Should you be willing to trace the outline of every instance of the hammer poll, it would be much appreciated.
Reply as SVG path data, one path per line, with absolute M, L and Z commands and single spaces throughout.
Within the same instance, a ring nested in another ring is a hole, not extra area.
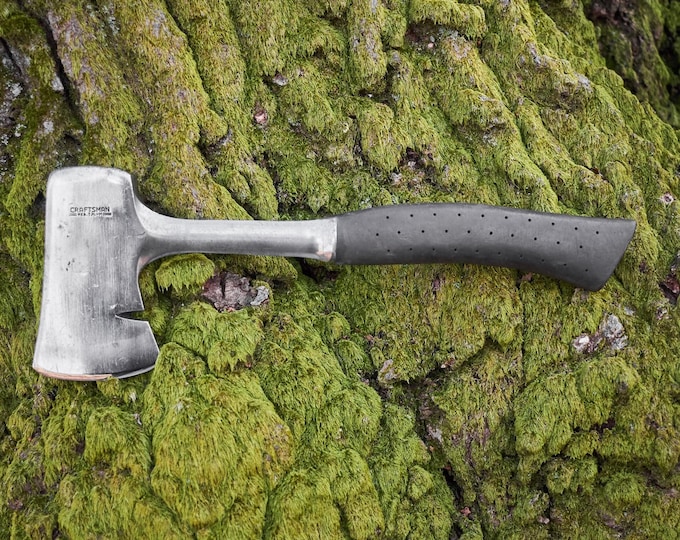
M 397 205 L 372 208 L 321 219 L 302 221 L 234 221 L 178 219 L 158 214 L 141 203 L 130 174 L 113 168 L 86 166 L 55 170 L 49 177 L 46 194 L 45 251 L 42 303 L 33 367 L 43 375 L 70 380 L 94 380 L 135 375 L 152 369 L 160 352 L 148 321 L 129 319 L 124 314 L 144 309 L 138 282 L 139 271 L 151 261 L 167 255 L 195 252 L 299 257 L 350 264 L 470 263 L 516 268 L 547 275 L 591 291 L 601 288 L 615 269 L 635 231 L 636 221 L 563 215 L 484 205 L 447 203 Z

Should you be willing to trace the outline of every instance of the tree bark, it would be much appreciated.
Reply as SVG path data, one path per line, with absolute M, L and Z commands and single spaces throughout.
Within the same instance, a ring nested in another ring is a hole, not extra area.
M 190 538 L 352 538 L 671 537 L 680 527 L 680 353 L 678 293 L 680 147 L 673 94 L 659 69 L 617 75 L 603 37 L 621 29 L 597 2 L 412 0 L 104 1 L 0 1 L 0 353 L 1 485 L 0 528 L 15 538 Z M 638 230 L 615 274 L 601 291 L 590 293 L 542 276 L 507 269 L 462 265 L 347 267 L 291 259 L 242 256 L 178 256 L 151 264 L 140 277 L 145 312 L 162 350 L 153 373 L 86 384 L 42 378 L 30 368 L 40 304 L 45 180 L 52 169 L 77 163 L 118 167 L 134 174 L 150 207 L 174 216 L 199 219 L 308 219 L 381 205 L 411 202 L 465 202 L 636 220 Z M 646 2 L 675 33 L 670 2 Z M 238 287 L 249 300 L 230 304 L 225 286 Z
M 595 25 L 602 54 L 605 58 L 608 66 L 616 71 L 623 79 L 626 86 L 642 101 L 650 103 L 661 118 L 676 128 L 680 125 L 680 116 L 678 112 L 678 102 L 680 87 L 678 72 L 680 65 L 680 41 L 678 37 L 678 26 L 680 22 L 680 5 L 670 0 L 617 0 L 609 3 L 597 0 L 589 3 L 586 12 Z

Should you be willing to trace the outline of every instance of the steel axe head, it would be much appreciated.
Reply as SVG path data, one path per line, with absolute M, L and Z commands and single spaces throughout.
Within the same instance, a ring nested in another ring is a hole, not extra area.
M 148 322 L 126 318 L 123 314 L 144 310 L 138 283 L 138 275 L 144 260 L 145 230 L 137 215 L 141 206 L 130 175 L 120 170 L 97 167 L 74 167 L 55 171 L 49 176 L 46 199 L 45 250 L 41 313 L 33 363 L 34 369 L 45 375 L 62 379 L 91 380 L 132 375 L 150 370 L 154 366 L 159 350 Z

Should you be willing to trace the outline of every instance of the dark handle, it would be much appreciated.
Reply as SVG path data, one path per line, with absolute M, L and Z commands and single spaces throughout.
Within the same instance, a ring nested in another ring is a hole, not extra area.
M 595 218 L 545 213 L 501 207 L 469 204 L 418 204 L 388 206 L 359 211 L 337 216 L 338 237 L 335 261 L 342 264 L 470 263 L 515 268 L 536 272 L 569 282 L 584 289 L 597 290 L 602 287 L 615 269 L 635 231 L 636 224 L 633 220 Z

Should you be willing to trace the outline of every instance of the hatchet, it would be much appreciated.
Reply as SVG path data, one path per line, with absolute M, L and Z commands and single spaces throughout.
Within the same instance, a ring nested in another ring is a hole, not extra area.
M 117 169 L 87 166 L 59 169 L 50 175 L 46 191 L 45 254 L 41 310 L 33 366 L 42 375 L 65 379 L 92 380 L 135 375 L 153 369 L 159 350 L 148 322 L 125 317 L 127 313 L 144 310 L 138 282 L 139 271 L 150 262 L 166 255 L 194 252 L 269 255 L 309 258 L 345 264 L 445 263 L 469 263 L 520 268 L 564 280 L 584 289 L 596 290 L 602 287 L 620 260 L 637 226 L 633 220 L 580 217 L 482 205 L 446 203 L 384 206 L 321 219 L 302 221 L 234 221 L 176 219 L 154 212 L 139 200 L 130 174 Z

